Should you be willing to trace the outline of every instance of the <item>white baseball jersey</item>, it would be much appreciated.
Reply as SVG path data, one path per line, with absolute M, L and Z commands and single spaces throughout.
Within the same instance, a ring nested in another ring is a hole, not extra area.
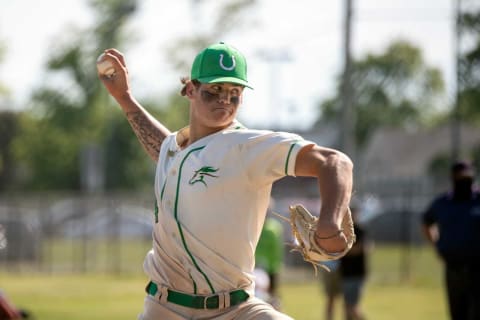
M 273 182 L 287 175 L 293 176 L 297 153 L 303 147 L 312 143 L 295 134 L 260 130 L 249 130 L 236 121 L 232 125 L 221 131 L 200 139 L 183 150 L 179 147 L 189 134 L 188 127 L 170 135 L 164 140 L 160 151 L 155 180 L 156 208 L 152 250 L 147 253 L 144 264 L 144 270 L 151 280 L 179 291 L 194 294 L 208 294 L 242 288 L 253 296 L 254 290 L 254 254 L 268 207 Z

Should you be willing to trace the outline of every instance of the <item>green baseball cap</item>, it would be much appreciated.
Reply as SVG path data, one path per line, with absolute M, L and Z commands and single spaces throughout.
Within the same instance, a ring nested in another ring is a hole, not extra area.
M 193 63 L 191 71 L 191 80 L 197 80 L 202 83 L 216 83 L 225 82 L 237 84 L 254 89 L 248 85 L 247 74 L 247 66 L 245 57 L 236 49 L 222 42 L 211 45 L 200 52 L 196 57 Z

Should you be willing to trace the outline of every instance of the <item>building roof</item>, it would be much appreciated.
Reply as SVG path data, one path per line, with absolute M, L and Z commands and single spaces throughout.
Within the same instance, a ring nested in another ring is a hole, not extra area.
M 371 177 L 411 177 L 424 175 L 427 171 L 429 165 L 434 158 L 440 155 L 448 156 L 451 154 L 452 142 L 452 133 L 450 125 L 408 132 L 403 129 L 393 128 L 387 128 L 378 130 L 374 135 L 362 156 L 362 171 L 367 175 Z M 462 126 L 460 133 L 461 141 L 461 152 L 467 150 L 480 146 L 480 128 Z

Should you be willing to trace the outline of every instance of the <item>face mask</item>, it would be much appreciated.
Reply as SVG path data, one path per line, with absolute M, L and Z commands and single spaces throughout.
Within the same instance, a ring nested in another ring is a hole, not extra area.
M 454 198 L 456 199 L 463 200 L 470 199 L 472 194 L 472 190 L 473 180 L 472 178 L 460 178 L 462 179 L 458 179 L 454 180 L 453 184 L 454 192 Z

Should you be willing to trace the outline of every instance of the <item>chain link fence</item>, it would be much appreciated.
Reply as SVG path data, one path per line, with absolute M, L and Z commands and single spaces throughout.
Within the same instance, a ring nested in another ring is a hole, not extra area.
M 10 272 L 79 273 L 141 274 L 144 255 L 151 247 L 151 235 L 153 222 L 154 198 L 135 193 L 125 194 L 114 193 L 97 195 L 79 194 L 55 194 L 27 195 L 4 198 L 0 198 L 0 269 Z M 361 217 L 370 237 L 375 243 L 401 245 L 405 248 L 398 271 L 408 276 L 411 263 L 411 248 L 422 245 L 423 239 L 420 230 L 420 216 L 434 195 L 434 189 L 427 181 L 419 179 L 385 179 L 364 183 L 362 189 L 356 196 L 361 206 Z M 282 190 L 274 189 L 275 205 L 274 210 L 286 215 L 289 204 L 300 201 L 315 213 L 321 202 L 311 193 L 305 192 L 303 198 L 296 195 L 293 188 L 286 183 Z M 299 255 L 289 252 L 291 248 L 286 244 L 285 265 L 294 267 L 307 266 Z M 302 190 L 317 190 L 316 181 L 306 180 Z M 284 236 L 286 243 L 291 241 L 289 226 L 285 225 Z
M 6 199 L 0 199 L 0 267 L 5 270 L 19 272 L 30 272 L 35 271 L 51 273 L 76 272 L 140 273 L 143 257 L 151 245 L 151 238 L 154 197 L 148 198 L 142 195 L 133 195 L 115 194 L 98 196 L 78 195 L 46 195 L 25 196 Z

